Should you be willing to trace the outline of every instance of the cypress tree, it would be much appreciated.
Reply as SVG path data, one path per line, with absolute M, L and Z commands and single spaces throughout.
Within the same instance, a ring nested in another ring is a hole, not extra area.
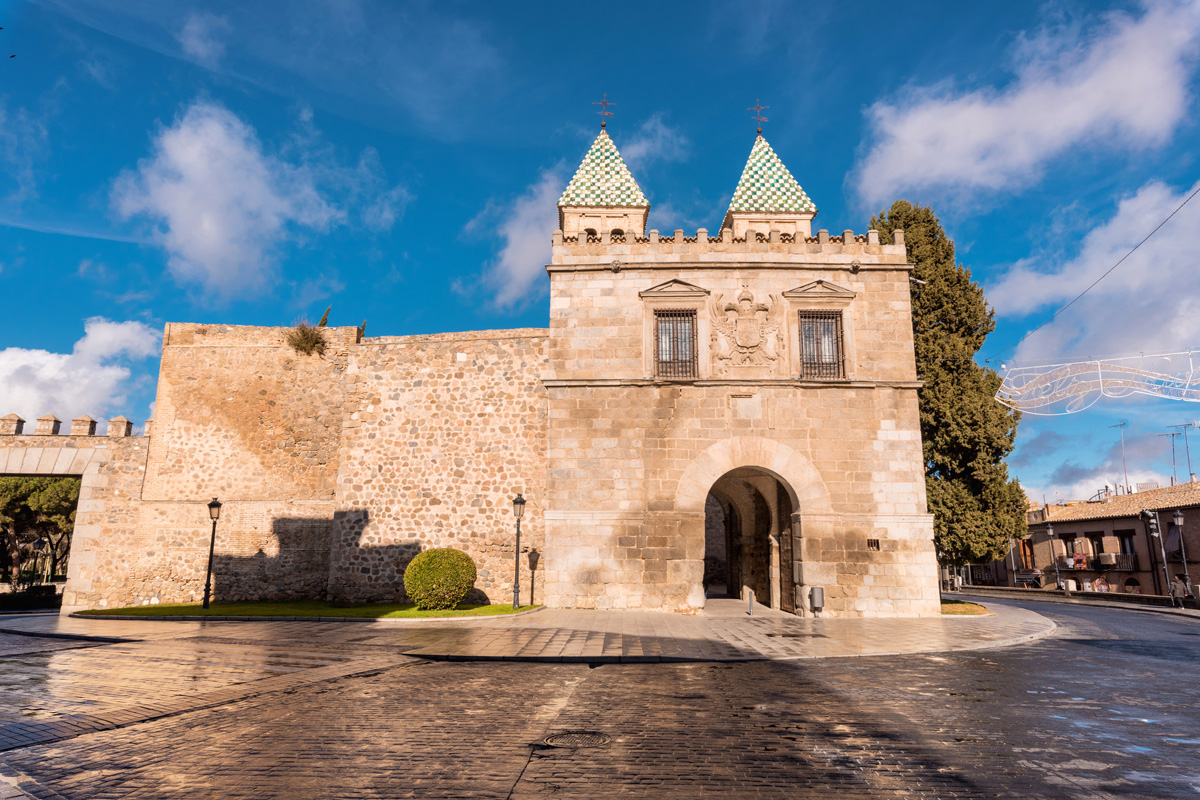
M 994 314 L 969 269 L 955 261 L 955 247 L 931 208 L 899 200 L 870 221 L 883 241 L 890 241 L 894 229 L 903 229 L 908 260 L 914 265 L 912 277 L 924 283 L 910 283 L 917 376 L 925 383 L 918 393 L 928 504 L 935 517 L 935 542 L 940 563 L 950 566 L 992 560 L 1008 550 L 1010 539 L 1026 536 L 1026 498 L 1017 480 L 1010 477 L 1004 460 L 1013 448 L 1020 414 L 994 400 L 1002 378 L 994 371 L 974 361 L 987 336 L 994 328 Z

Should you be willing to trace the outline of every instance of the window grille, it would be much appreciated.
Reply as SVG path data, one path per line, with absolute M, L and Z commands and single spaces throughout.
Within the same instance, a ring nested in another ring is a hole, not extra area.
M 867 539 L 867 549 L 870 551 L 881 551 L 881 543 L 879 539 Z
M 799 311 L 799 322 L 801 353 L 801 377 L 809 379 L 844 379 L 844 357 L 842 315 L 841 311 Z
M 655 376 L 663 378 L 697 378 L 696 313 L 695 309 L 663 309 L 655 311 L 656 334 L 655 363 Z

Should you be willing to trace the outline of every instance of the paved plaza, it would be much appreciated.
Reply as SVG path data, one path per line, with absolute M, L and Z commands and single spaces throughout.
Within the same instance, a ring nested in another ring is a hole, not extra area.
M 31 617 L 0 618 L 0 628 L 39 635 L 0 634 L 0 798 L 615 797 L 772 797 L 929 798 L 976 797 L 1188 797 L 1200 788 L 1200 728 L 1192 709 L 1200 661 L 1200 621 L 1171 615 L 988 599 L 994 618 L 934 620 L 921 653 L 909 620 L 885 621 L 796 620 L 717 607 L 707 619 L 663 616 L 661 625 L 572 614 L 574 638 L 554 633 L 557 611 L 467 625 L 272 622 L 124 622 Z M 550 747 L 545 737 L 574 730 L 600 734 L 599 747 Z M 656 641 L 664 663 L 619 663 L 622 654 L 649 656 Z M 856 638 L 855 657 L 823 657 Z M 564 641 L 589 658 L 563 664 Z M 1036 636 L 1024 644 L 996 645 L 1023 636 Z M 686 660 L 711 648 L 712 659 Z M 759 650 L 760 639 L 779 650 Z

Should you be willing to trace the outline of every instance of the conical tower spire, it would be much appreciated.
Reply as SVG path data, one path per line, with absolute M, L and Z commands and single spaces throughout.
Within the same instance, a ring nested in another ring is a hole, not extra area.
M 595 234 L 603 234 L 613 231 L 644 233 L 650 203 L 629 170 L 606 130 L 602 129 L 585 155 L 580 165 L 559 199 L 560 229 L 570 237 L 588 229 Z
M 778 230 L 783 233 L 811 235 L 811 222 L 817 211 L 816 207 L 764 137 L 758 133 L 721 228 L 731 227 L 735 237 L 743 237 L 747 229 L 766 234 L 770 230 Z

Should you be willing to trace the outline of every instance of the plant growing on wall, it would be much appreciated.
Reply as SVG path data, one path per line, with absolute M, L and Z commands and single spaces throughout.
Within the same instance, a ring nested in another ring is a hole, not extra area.
M 1020 414 L 993 400 L 1002 380 L 995 371 L 978 364 L 974 359 L 994 325 L 994 314 L 968 268 L 955 262 L 955 247 L 932 209 L 900 200 L 870 220 L 882 240 L 890 240 L 894 230 L 903 229 L 908 259 L 913 265 L 911 291 L 917 377 L 925 383 L 919 391 L 920 420 L 929 507 L 935 518 L 935 542 L 941 563 L 952 566 L 992 560 L 1008 550 L 1010 539 L 1026 535 L 1026 498 L 1017 480 L 1009 477 L 1004 460 L 1013 449 Z
M 326 348 L 326 343 L 320 327 L 310 325 L 306 319 L 301 319 L 287 333 L 285 339 L 287 344 L 299 353 L 307 355 L 323 355 Z

